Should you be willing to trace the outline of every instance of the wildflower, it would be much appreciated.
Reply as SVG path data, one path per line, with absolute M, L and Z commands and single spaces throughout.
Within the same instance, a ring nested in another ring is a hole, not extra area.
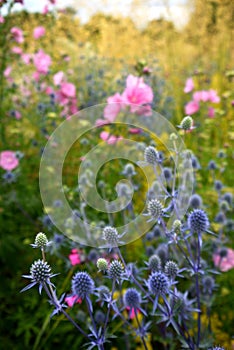
M 150 146 L 148 147 L 146 147 L 144 153 L 145 162 L 150 165 L 155 165 L 157 164 L 159 160 L 159 156 L 158 152 L 154 147 Z
M 108 97 L 107 101 L 108 103 L 106 107 L 104 109 L 104 117 L 109 123 L 113 122 L 123 106 L 123 100 L 122 96 L 118 93 L 115 94 L 115 95 Z
M 90 276 L 87 272 L 78 272 L 73 276 L 72 281 L 72 287 L 73 297 L 74 295 L 78 298 L 84 299 L 94 292 L 94 287 L 95 287 L 93 279 Z
M 211 295 L 215 287 L 215 282 L 213 277 L 211 276 L 204 276 L 202 279 L 203 293 L 206 294 Z
M 35 55 L 34 53 L 33 61 L 35 66 L 37 70 L 37 73 L 42 74 L 47 74 L 49 70 L 50 64 L 51 66 L 51 58 L 49 55 L 45 54 L 43 50 L 39 50 Z
M 121 262 L 117 260 L 113 260 L 115 261 L 112 261 L 109 267 L 108 272 L 110 278 L 116 280 L 118 282 L 122 276 L 124 271 L 123 267 Z
M 196 101 L 192 101 L 188 102 L 185 106 L 185 114 L 187 115 L 191 115 L 197 112 L 198 112 L 200 107 L 198 102 Z
M 225 251 L 225 255 L 221 253 L 224 252 L 224 250 L 219 250 L 214 254 L 213 255 L 213 259 L 215 266 L 219 268 L 220 270 L 224 272 L 234 268 L 234 250 L 230 248 L 226 248 Z
M 188 78 L 186 81 L 185 88 L 184 87 L 184 92 L 187 93 L 191 92 L 194 88 L 194 83 L 192 78 Z
M 193 120 L 190 116 L 186 116 L 186 118 L 185 116 L 178 127 L 186 131 L 188 131 L 192 129 L 193 127 Z
M 175 233 L 178 234 L 180 233 L 182 224 L 180 220 L 175 220 L 173 223 L 172 228 Z
M 45 31 L 46 32 L 44 27 L 40 26 L 39 26 L 35 28 L 33 32 L 33 35 L 34 39 L 38 39 L 45 35 Z
M 197 194 L 193 194 L 190 198 L 189 202 L 189 206 L 193 208 L 193 209 L 197 209 L 201 207 L 202 205 L 202 198 Z
M 150 216 L 154 218 L 158 218 L 162 215 L 163 211 L 163 207 L 160 201 L 156 199 L 153 199 L 149 201 L 147 207 L 148 211 Z
M 96 264 L 99 271 L 101 271 L 106 272 L 108 269 L 108 264 L 107 260 L 103 258 L 99 258 L 97 261 L 97 264 Z
M 141 105 L 145 104 L 150 103 L 153 101 L 153 92 L 151 88 L 151 87 L 144 83 L 143 78 L 136 77 L 132 75 L 129 75 L 126 82 L 126 88 L 123 93 L 122 96 L 123 101 L 127 104 L 131 106 L 130 109 L 133 113 L 137 111 L 139 107 L 135 105 Z
M 194 209 L 190 214 L 188 218 L 188 226 L 192 233 L 199 233 L 204 232 L 208 229 L 209 225 L 209 221 L 207 216 L 205 212 L 203 210 L 199 209 Z
M 60 85 L 64 77 L 64 72 L 60 71 L 56 73 L 53 77 L 53 82 L 55 86 L 56 86 Z
M 31 245 L 35 248 L 40 248 L 42 249 L 49 245 L 49 242 L 46 235 L 44 233 L 40 232 L 36 235 L 34 244 Z
M 221 191 L 221 190 L 223 187 L 223 185 L 221 181 L 217 180 L 216 179 L 214 186 L 216 191 Z
M 146 283 L 150 292 L 151 293 L 156 296 L 153 308 L 153 311 L 154 313 L 157 307 L 158 301 L 159 296 L 160 296 L 164 297 L 165 295 L 168 291 L 169 285 L 169 281 L 167 276 L 162 272 L 153 272 L 148 279 L 147 283 Z
M 117 246 L 120 237 L 117 230 L 114 227 L 110 226 L 106 226 L 103 230 L 103 239 L 106 241 L 110 248 L 116 246 Z
M 63 82 L 61 85 L 61 89 L 60 91 L 63 96 L 63 97 L 68 98 L 75 98 L 76 94 L 76 88 L 74 84 L 66 82 Z
M 149 268 L 150 269 L 154 272 L 161 270 L 161 261 L 160 257 L 156 254 L 152 255 L 149 259 L 149 260 L 147 264 Z
M 177 264 L 173 261 L 167 261 L 164 268 L 165 274 L 169 279 L 174 280 L 178 273 L 179 269 Z
M 74 296 L 69 296 L 65 298 L 65 300 L 69 307 L 74 307 L 72 306 L 76 303 L 79 303 L 79 305 L 82 301 L 82 299 L 77 297 L 76 295 L 72 295 Z
M 78 249 L 72 249 L 70 254 L 69 255 L 69 259 L 72 266 L 73 266 L 77 265 L 81 263 L 81 260 L 80 255 Z
M 14 169 L 19 165 L 19 161 L 15 154 L 15 152 L 6 150 L 0 153 L 0 167 L 1 167 L 5 170 L 10 171 Z
M 18 43 L 19 43 L 19 44 L 24 42 L 23 32 L 20 28 L 16 27 L 11 28 L 11 31 L 10 31 L 12 35 L 14 40 Z
M 55 274 L 51 274 L 51 269 L 50 265 L 46 262 L 42 260 L 36 260 L 31 266 L 30 271 L 30 275 L 23 275 L 23 277 L 30 279 L 31 279 L 31 283 L 27 286 L 21 290 L 21 292 L 25 291 L 31 288 L 37 284 L 39 284 L 39 293 L 41 294 L 42 289 L 46 283 L 52 285 L 49 279 L 57 275 Z
M 99 325 L 103 325 L 105 321 L 106 316 L 105 315 L 101 310 L 97 310 L 94 315 L 94 319 L 97 324 Z

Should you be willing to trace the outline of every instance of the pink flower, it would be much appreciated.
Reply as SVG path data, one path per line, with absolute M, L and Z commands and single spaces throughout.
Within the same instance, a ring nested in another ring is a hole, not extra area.
M 19 111 L 15 111 L 15 118 L 18 120 L 22 118 L 20 117 L 22 117 L 20 112 Z
M 0 16 L 0 24 L 1 24 L 5 22 L 4 17 Z
M 0 153 L 0 167 L 1 167 L 5 170 L 10 171 L 16 168 L 19 164 L 19 162 L 16 156 L 15 157 L 15 152 L 9 151 L 4 151 Z
M 12 70 L 12 67 L 8 66 L 4 71 L 4 73 L 3 73 L 5 78 L 11 77 L 10 76 Z
M 74 296 L 70 296 L 65 298 L 65 300 L 69 307 L 73 307 L 74 303 L 79 303 L 79 305 L 82 301 L 82 299 L 77 297 L 75 294 Z
M 34 39 L 38 39 L 44 36 L 46 32 L 45 28 L 41 26 L 39 26 L 35 28 L 33 32 L 33 35 Z
M 129 75 L 126 82 L 126 88 L 123 93 L 122 95 L 123 103 L 124 101 L 127 105 L 131 105 L 131 112 L 135 112 L 138 108 L 138 107 L 133 105 L 140 105 L 148 103 L 151 103 L 153 99 L 153 92 L 151 88 L 151 87 L 144 83 L 143 78 L 136 77 L 132 75 Z
M 95 123 L 95 126 L 99 127 L 105 125 L 110 123 L 106 120 L 101 119 L 97 119 Z
M 210 118 L 214 118 L 215 114 L 215 109 L 212 107 L 208 107 L 208 115 Z
M 34 59 L 33 57 L 34 64 L 36 68 L 38 73 L 45 74 L 47 74 L 49 69 L 49 67 L 51 64 L 51 58 L 49 55 L 45 54 L 43 50 L 39 50 L 35 55 L 34 53 Z
M 129 317 L 130 319 L 134 319 L 136 316 L 134 308 L 126 307 L 126 308 L 129 312 Z M 137 308 L 137 314 L 140 312 Z
M 72 249 L 70 254 L 69 257 L 70 262 L 72 266 L 74 266 L 80 264 L 81 262 L 79 251 L 76 249 Z
M 12 35 L 14 40 L 18 43 L 23 43 L 24 39 L 23 35 L 23 31 L 19 28 L 17 27 L 13 27 L 10 32 L 11 32 Z
M 209 93 L 209 101 L 213 103 L 218 103 L 220 102 L 220 98 L 217 94 L 217 91 L 216 91 L 212 89 L 210 89 L 208 93 Z
M 198 102 L 196 101 L 192 101 L 188 102 L 185 106 L 185 114 L 187 115 L 191 115 L 197 112 L 198 112 L 200 107 Z
M 53 77 L 54 86 L 55 85 L 57 86 L 60 85 L 64 77 L 64 73 L 61 71 L 57 72 Z
M 76 95 L 76 88 L 74 84 L 65 82 L 61 84 L 61 93 L 66 97 L 70 98 L 74 98 Z
M 123 99 L 121 95 L 118 93 L 117 93 L 112 96 L 108 97 L 107 101 L 108 103 L 104 110 L 104 118 L 108 120 L 109 122 L 113 122 L 123 106 L 122 103 L 123 103 Z
M 23 53 L 21 56 L 21 58 L 26 65 L 30 64 L 31 56 L 32 58 L 31 54 Z
M 11 52 L 16 54 L 21 55 L 23 51 L 20 47 L 14 46 L 11 50 Z
M 101 132 L 100 136 L 102 140 L 106 141 L 107 144 L 114 144 L 120 140 L 121 140 L 124 138 L 120 136 L 120 137 L 115 136 L 110 134 L 109 132 L 104 131 L 102 132 Z
M 184 87 L 184 92 L 187 93 L 191 92 L 194 88 L 194 83 L 192 78 L 188 78 L 186 81 L 185 88 Z
M 219 253 L 219 251 L 214 254 L 213 255 L 213 259 L 215 266 L 219 268 L 222 272 L 227 271 L 233 268 L 234 268 L 234 250 L 230 248 L 227 249 L 227 254 L 225 257 L 221 257 Z
M 209 101 L 209 92 L 205 90 L 201 90 L 203 91 L 198 91 L 193 94 L 193 100 L 197 102 L 201 102 L 199 101 L 205 102 Z
M 48 5 L 45 5 L 42 11 L 42 14 L 45 15 L 49 12 L 49 10 Z
M 137 128 L 130 128 L 129 131 L 130 134 L 140 134 L 141 133 L 141 129 Z
M 136 109 L 136 114 L 139 115 L 143 115 L 147 117 L 147 116 L 151 116 L 152 114 L 152 110 L 150 105 L 146 105 L 138 107 L 137 111 Z

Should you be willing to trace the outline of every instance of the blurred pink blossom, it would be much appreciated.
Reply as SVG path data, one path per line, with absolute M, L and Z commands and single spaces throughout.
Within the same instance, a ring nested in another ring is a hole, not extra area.
M 141 106 L 137 108 L 136 113 L 138 115 L 143 115 L 147 117 L 152 115 L 152 109 L 150 105 L 143 105 L 145 106 Z
M 213 259 L 215 266 L 219 268 L 222 272 L 227 271 L 233 268 L 234 268 L 234 250 L 230 248 L 227 249 L 227 254 L 225 257 L 221 257 L 219 253 L 219 251 L 214 254 L 213 255 Z
M 0 16 L 0 24 L 1 24 L 5 22 L 4 17 Z
M 220 102 L 220 98 L 217 94 L 217 91 L 216 91 L 212 89 L 210 89 L 209 92 L 209 101 L 213 103 L 218 103 Z
M 192 78 L 188 78 L 186 81 L 185 88 L 184 87 L 184 92 L 187 93 L 191 92 L 194 88 L 194 83 Z
M 15 117 L 17 120 L 21 119 L 22 116 L 20 112 L 19 111 L 15 111 Z
M 77 265 L 81 263 L 81 260 L 80 255 L 78 249 L 72 249 L 70 254 L 69 255 L 69 259 L 72 266 L 73 266 Z
M 15 152 L 7 150 L 0 153 L 0 167 L 1 167 L 5 170 L 10 171 L 16 168 L 19 164 L 19 162 L 15 154 Z
M 215 109 L 212 107 L 208 107 L 208 115 L 210 118 L 214 118 L 215 114 Z
M 201 102 L 199 101 L 205 102 L 209 101 L 209 92 L 205 90 L 201 90 L 203 91 L 196 91 L 193 95 L 193 100 L 197 102 Z
M 62 95 L 64 95 L 66 97 L 70 98 L 74 98 L 76 95 L 76 88 L 74 84 L 65 82 L 61 84 L 61 91 Z
M 144 83 L 143 78 L 136 77 L 132 75 L 127 76 L 126 84 L 126 88 L 123 93 L 122 96 L 123 102 L 131 106 L 130 108 L 131 112 L 135 112 L 138 108 L 139 107 L 135 105 L 140 105 L 148 103 L 151 103 L 153 99 L 153 92 L 151 88 L 151 87 Z
M 21 55 L 23 51 L 22 48 L 15 46 L 13 48 L 12 46 L 11 52 L 16 54 Z
M 31 54 L 23 53 L 21 56 L 22 61 L 27 65 L 30 64 L 30 63 L 32 56 Z
M 97 119 L 95 123 L 95 126 L 99 127 L 105 125 L 110 123 L 106 120 L 102 119 Z
M 48 5 L 45 5 L 42 11 L 42 14 L 45 15 L 49 12 L 49 10 Z
M 129 317 L 130 319 L 134 319 L 136 316 L 134 308 L 129 309 L 131 308 L 130 307 L 126 307 L 126 308 L 129 312 Z M 140 312 L 137 308 L 137 314 Z
M 33 32 L 33 35 L 34 39 L 38 39 L 44 36 L 46 32 L 45 28 L 43 26 L 39 26 L 35 28 Z
M 200 107 L 198 102 L 196 101 L 192 101 L 188 102 L 185 106 L 185 114 L 187 115 L 191 115 L 197 112 L 198 112 Z
M 60 71 L 56 73 L 53 77 L 54 86 L 55 85 L 57 86 L 60 85 L 64 77 L 64 72 Z
M 8 78 L 10 76 L 12 69 L 12 68 L 13 67 L 9 66 L 4 70 L 4 74 L 3 72 L 5 78 Z
M 34 59 L 33 57 L 34 64 L 36 68 L 38 73 L 43 74 L 47 74 L 49 70 L 49 66 L 51 65 L 51 58 L 49 55 L 45 54 L 43 50 L 40 49 L 35 55 L 34 53 Z
M 65 300 L 69 307 L 73 307 L 74 303 L 79 303 L 79 305 L 82 301 L 82 299 L 77 297 L 76 295 L 72 296 L 69 296 L 65 298 Z
M 18 43 L 23 43 L 24 41 L 23 32 L 20 28 L 16 27 L 13 27 L 10 32 L 11 32 L 12 35 L 14 40 Z
M 140 134 L 141 133 L 141 129 L 137 128 L 130 128 L 129 131 L 130 134 Z
M 120 137 L 115 136 L 109 133 L 109 132 L 104 131 L 100 133 L 100 136 L 103 141 L 106 141 L 107 144 L 114 144 L 120 140 L 121 140 L 124 138 L 120 136 Z
M 112 96 L 108 97 L 107 101 L 108 103 L 104 110 L 104 118 L 108 120 L 109 122 L 113 122 L 123 106 L 122 101 L 123 103 L 123 99 L 122 96 L 118 93 L 117 93 Z

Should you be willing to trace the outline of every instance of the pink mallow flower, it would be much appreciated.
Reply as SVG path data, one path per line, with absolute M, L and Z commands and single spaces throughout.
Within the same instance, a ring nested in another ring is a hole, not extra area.
M 35 40 L 36 38 L 36 40 L 44 36 L 46 32 L 45 28 L 43 26 L 39 26 L 35 28 L 33 32 L 33 36 Z
M 74 84 L 65 82 L 61 84 L 61 89 L 60 91 L 63 96 L 69 98 L 75 98 L 76 94 L 76 88 Z
M 49 66 L 51 65 L 51 58 L 49 55 L 45 54 L 43 50 L 39 50 L 35 55 L 34 53 L 33 61 L 38 73 L 43 74 L 47 74 L 49 70 Z
M 13 48 L 12 46 L 11 52 L 15 54 L 21 55 L 23 51 L 21 47 L 15 46 Z
M 208 107 L 208 114 L 209 118 L 214 118 L 215 116 L 215 109 L 212 107 Z
M 64 77 L 64 72 L 62 71 L 60 71 L 56 73 L 53 77 L 53 81 L 55 86 L 56 86 L 60 85 Z
M 22 61 L 27 65 L 30 64 L 30 63 L 32 56 L 31 54 L 23 53 L 21 56 Z
M 70 254 L 69 255 L 69 259 L 72 266 L 73 266 L 77 265 L 81 263 L 81 260 L 79 252 L 77 249 L 72 249 Z
M 4 17 L 0 16 L 0 24 L 1 24 L 5 22 Z
M 106 141 L 107 144 L 114 144 L 119 141 L 123 139 L 124 138 L 120 136 L 118 137 L 109 133 L 109 132 L 104 131 L 100 133 L 100 136 L 103 141 Z
M 185 87 L 184 88 L 184 92 L 187 93 L 191 92 L 194 88 L 194 83 L 192 78 L 188 78 L 186 81 Z
M 113 122 L 120 111 L 122 107 L 122 103 L 123 101 L 122 96 L 118 93 L 117 93 L 112 96 L 108 97 L 107 101 L 108 103 L 104 110 L 104 118 L 110 122 L 110 123 Z
M 135 105 L 141 105 L 145 104 L 150 103 L 153 101 L 153 92 L 151 88 L 151 87 L 144 83 L 143 78 L 136 77 L 132 75 L 127 76 L 126 87 L 122 95 L 122 98 L 124 103 L 131 106 L 130 108 L 131 112 L 135 112 L 138 108 L 139 107 Z
M 234 268 L 234 250 L 230 248 L 227 248 L 227 255 L 223 257 L 220 256 L 220 252 L 218 251 L 214 254 L 213 255 L 213 259 L 215 266 L 219 268 L 220 270 L 224 272 L 229 270 L 233 268 Z
M 18 43 L 23 43 L 24 41 L 23 32 L 20 28 L 16 27 L 13 27 L 10 32 L 11 32 L 12 35 L 14 40 Z
M 74 307 L 72 306 L 76 303 L 79 303 L 79 305 L 82 301 L 82 299 L 77 297 L 76 295 L 72 296 L 69 296 L 65 298 L 65 300 L 67 304 L 69 307 Z
M 197 112 L 198 112 L 200 107 L 198 102 L 196 101 L 192 101 L 188 102 L 185 106 L 185 114 L 187 115 L 191 115 Z
M 3 74 L 5 78 L 9 78 L 12 71 L 12 67 L 10 66 L 9 66 L 4 70 Z
M 0 153 L 0 167 L 1 167 L 5 170 L 10 171 L 14 169 L 19 165 L 19 161 L 15 154 L 15 152 L 7 150 Z
M 217 91 L 216 91 L 212 89 L 210 89 L 209 92 L 209 101 L 213 103 L 218 103 L 220 102 L 220 98 L 217 94 Z

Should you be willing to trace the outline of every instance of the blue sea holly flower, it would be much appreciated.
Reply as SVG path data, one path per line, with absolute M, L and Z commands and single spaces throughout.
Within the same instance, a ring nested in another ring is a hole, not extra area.
M 93 280 L 87 272 L 78 272 L 73 276 L 72 281 L 72 293 L 77 296 L 77 298 L 85 299 L 86 298 L 91 294 L 94 292 L 95 285 Z
M 155 272 L 151 274 L 146 283 L 150 293 L 154 295 L 155 295 L 155 299 L 153 307 L 153 313 L 154 313 L 157 307 L 158 303 L 158 299 L 161 295 L 165 300 L 165 295 L 168 291 L 169 293 L 169 280 L 167 276 L 162 272 Z
M 209 227 L 209 222 L 208 218 L 206 214 L 203 210 L 199 209 L 194 209 L 190 214 L 188 218 L 188 227 L 191 231 L 193 233 L 201 233 L 207 231 Z
M 23 275 L 22 277 L 26 278 L 31 279 L 31 283 L 20 291 L 23 292 L 33 287 L 37 284 L 39 285 L 39 293 L 41 294 L 42 289 L 45 285 L 46 284 L 54 286 L 50 281 L 50 279 L 59 274 L 52 274 L 50 265 L 45 261 L 39 259 L 32 264 L 30 270 L 30 275 Z

